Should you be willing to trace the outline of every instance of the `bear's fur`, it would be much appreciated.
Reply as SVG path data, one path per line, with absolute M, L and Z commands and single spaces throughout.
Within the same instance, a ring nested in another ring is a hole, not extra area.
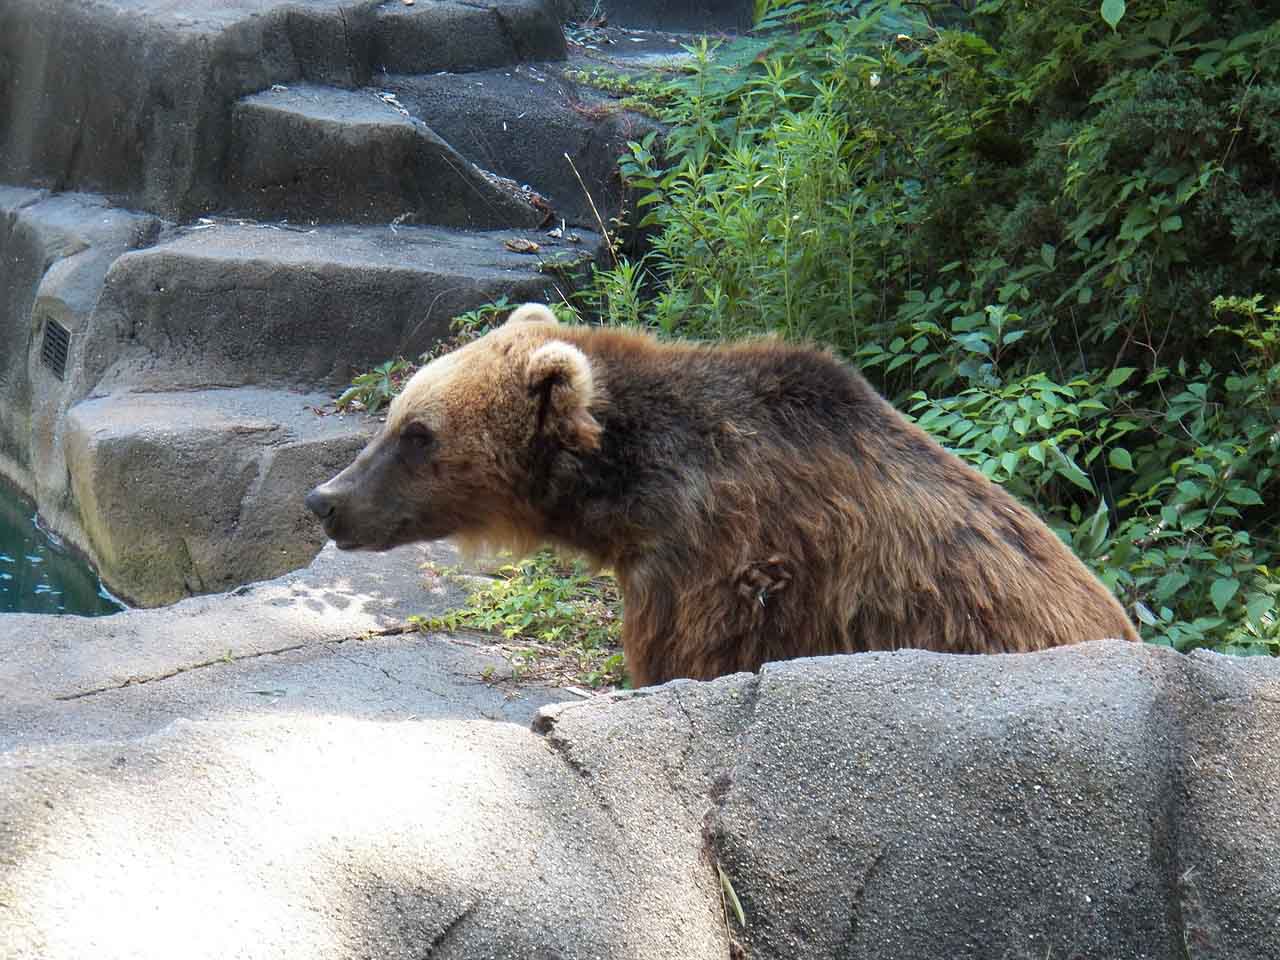
M 1120 604 L 1051 531 L 1008 493 L 946 451 L 888 404 L 856 373 L 825 352 L 769 340 L 714 347 L 662 343 L 640 333 L 559 325 L 543 305 L 524 305 L 504 326 L 419 370 L 391 406 L 384 429 L 346 470 L 308 495 L 308 502 L 341 548 L 376 549 L 442 537 L 525 550 L 542 542 L 578 552 L 615 571 L 625 599 L 624 648 L 629 675 L 638 687 L 680 677 L 706 679 L 792 657 L 908 647 L 971 653 L 1027 651 L 1098 638 L 1138 639 Z

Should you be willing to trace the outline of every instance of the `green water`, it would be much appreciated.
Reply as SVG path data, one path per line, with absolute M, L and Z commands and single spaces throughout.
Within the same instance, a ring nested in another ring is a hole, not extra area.
M 76 555 L 38 525 L 34 507 L 10 488 L 0 482 L 0 612 L 61 613 L 95 616 L 118 612 L 125 607 L 105 591 L 93 570 Z

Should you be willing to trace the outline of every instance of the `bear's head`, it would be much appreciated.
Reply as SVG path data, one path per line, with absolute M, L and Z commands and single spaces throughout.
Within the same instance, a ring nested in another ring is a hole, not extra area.
M 311 492 L 304 501 L 341 549 L 385 550 L 406 543 L 451 537 L 466 541 L 524 546 L 538 539 L 542 532 L 531 499 L 531 480 L 537 464 L 561 451 L 587 452 L 599 446 L 601 427 L 591 412 L 603 393 L 587 356 L 571 342 L 572 328 L 561 327 L 545 305 L 527 304 L 517 309 L 503 326 L 418 370 L 390 406 L 385 425 L 349 467 Z

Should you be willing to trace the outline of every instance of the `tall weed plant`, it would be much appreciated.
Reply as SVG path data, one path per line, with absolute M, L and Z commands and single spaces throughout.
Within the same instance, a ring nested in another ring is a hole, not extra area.
M 718 47 L 695 45 L 690 69 L 658 92 L 668 136 L 632 144 L 623 173 L 641 193 L 638 213 L 655 238 L 647 256 L 599 275 L 613 322 L 645 323 L 670 336 L 710 338 L 767 332 L 829 344 L 851 359 L 948 447 L 1032 504 L 1120 596 L 1150 642 L 1244 653 L 1280 652 L 1277 497 L 1280 447 L 1280 25 L 1265 2 L 986 1 L 975 4 L 763 2 L 757 35 Z

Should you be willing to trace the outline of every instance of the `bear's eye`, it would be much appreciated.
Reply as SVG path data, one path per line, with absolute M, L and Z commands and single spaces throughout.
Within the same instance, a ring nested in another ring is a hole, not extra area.
M 405 426 L 401 432 L 399 444 L 402 456 L 410 463 L 421 463 L 425 460 L 435 441 L 434 435 L 430 429 L 421 423 L 414 422 Z

